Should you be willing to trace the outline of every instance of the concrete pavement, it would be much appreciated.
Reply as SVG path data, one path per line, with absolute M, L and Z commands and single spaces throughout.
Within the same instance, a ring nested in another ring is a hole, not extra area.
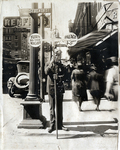
M 23 100 L 20 98 L 11 98 L 6 94 L 3 95 L 3 101 L 4 99 L 3 108 L 3 120 L 4 118 L 3 127 L 3 131 L 2 150 L 12 150 L 16 149 L 21 150 L 21 149 L 28 150 L 33 150 L 31 149 L 40 150 L 74 150 L 79 150 L 77 149 L 84 150 L 117 150 L 118 141 L 117 143 L 118 135 L 118 124 L 114 118 L 118 118 L 118 110 L 117 108 L 118 102 L 111 102 L 104 99 L 101 102 L 100 107 L 101 111 L 95 111 L 95 104 L 90 100 L 86 102 L 83 102 L 82 106 L 83 112 L 79 112 L 77 107 L 75 103 L 71 99 L 71 91 L 66 91 L 64 98 L 63 107 L 63 117 L 64 115 L 63 121 L 65 126 L 69 128 L 69 131 L 65 131 L 59 130 L 58 133 L 58 139 L 56 139 L 56 130 L 50 134 L 47 132 L 47 128 L 45 129 L 18 129 L 17 127 L 21 121 L 23 117 L 22 111 L 23 111 L 22 107 L 19 103 Z M 46 118 L 49 122 L 49 107 L 48 98 L 46 95 L 45 100 L 47 101 L 42 104 L 42 113 Z

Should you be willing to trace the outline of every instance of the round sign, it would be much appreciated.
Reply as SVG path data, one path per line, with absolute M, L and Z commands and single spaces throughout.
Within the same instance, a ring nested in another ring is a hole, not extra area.
M 41 45 L 42 40 L 41 35 L 37 34 L 39 33 L 34 33 L 32 34 L 31 34 L 29 38 L 29 42 L 32 47 L 37 47 Z
M 68 47 L 74 46 L 77 42 L 77 35 L 74 33 L 71 32 L 67 34 L 64 36 L 64 39 Z

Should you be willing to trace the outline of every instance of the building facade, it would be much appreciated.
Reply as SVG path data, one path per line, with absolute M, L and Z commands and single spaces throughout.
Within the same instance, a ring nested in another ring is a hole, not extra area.
M 29 60 L 30 47 L 28 42 L 28 38 L 30 33 L 30 29 L 25 28 L 21 27 L 21 18 L 19 17 L 5 17 L 3 21 L 4 26 L 3 27 L 3 89 L 6 93 L 7 83 L 8 79 L 13 76 L 15 76 L 17 72 L 17 68 L 16 67 L 17 61 L 22 60 Z
M 4 46 L 8 46 L 10 50 L 10 54 L 12 58 L 17 59 L 25 60 L 29 60 L 29 53 L 30 49 L 28 43 L 28 36 L 30 31 L 28 29 L 22 28 L 15 28 L 17 27 L 12 28 L 8 27 L 4 27 L 3 30 L 3 49 L 4 47 Z M 4 51 L 3 52 L 4 54 Z
M 96 3 L 98 2 L 95 2 L 91 3 L 79 3 L 77 9 L 74 21 L 73 24 L 71 20 L 69 22 L 69 30 L 70 32 L 74 32 L 78 37 L 79 38 L 93 31 L 99 29 L 97 30 L 108 28 L 106 29 L 115 28 L 113 29 L 117 28 L 118 24 L 118 4 L 117 2 L 101 3 L 103 2 Z
M 104 64 L 105 59 L 110 58 L 108 57 L 114 56 L 118 57 L 118 30 L 117 32 L 118 26 L 118 2 L 103 2 L 97 3 L 98 2 L 94 2 L 90 3 L 79 3 L 77 9 L 74 21 L 73 24 L 71 20 L 69 22 L 69 31 L 74 33 L 77 35 L 78 39 L 85 37 L 83 43 L 85 44 L 83 45 L 77 44 L 80 46 L 73 47 L 74 51 L 77 49 L 79 52 L 76 52 L 76 57 L 74 54 L 75 60 L 78 54 L 80 54 L 81 58 L 81 61 L 85 63 L 86 66 L 88 66 L 92 63 L 94 63 L 99 69 L 99 70 L 103 69 L 105 65 Z M 97 34 L 102 37 L 104 35 L 102 35 L 104 31 L 107 33 L 104 37 L 103 39 L 102 39 L 96 44 L 93 41 L 97 41 L 95 40 L 98 38 Z M 86 44 L 87 46 L 88 42 L 92 42 L 91 43 L 91 46 L 86 47 L 85 46 Z M 85 47 L 82 50 L 79 50 L 79 48 L 81 49 L 81 46 Z M 93 36 L 96 31 L 96 37 L 94 36 Z M 88 38 L 87 37 L 88 36 L 90 36 L 90 39 Z M 92 35 L 93 37 L 93 39 L 92 40 Z M 92 45 L 93 43 L 95 44 L 93 45 Z
M 70 32 L 74 32 L 78 37 L 79 38 L 94 30 L 96 30 L 97 26 L 96 25 L 96 18 L 97 14 L 100 9 L 102 5 L 103 4 L 99 3 L 93 2 L 95 3 L 79 3 L 77 8 L 76 15 L 74 21 L 74 23 L 70 22 L 69 23 L 69 30 Z

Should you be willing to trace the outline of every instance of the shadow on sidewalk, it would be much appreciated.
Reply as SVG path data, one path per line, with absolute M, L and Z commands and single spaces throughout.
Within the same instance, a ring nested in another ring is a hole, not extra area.
M 87 133 L 89 134 L 60 134 L 58 137 L 58 139 L 69 139 L 80 138 L 84 138 L 95 137 L 93 138 L 98 137 L 110 136 L 109 137 L 109 138 L 114 136 L 115 137 L 119 136 L 116 134 L 118 133 L 111 133 L 97 134 L 93 134 Z
M 94 126 L 96 125 L 92 126 L 91 125 L 89 126 L 83 126 L 69 127 L 67 128 L 71 131 L 76 131 L 85 132 L 89 131 L 93 132 L 97 134 L 104 134 L 104 132 L 110 129 L 113 130 L 118 130 L 118 126 L 116 125 L 117 126 L 107 125 L 100 125 L 96 126 L 98 125 Z
M 118 123 L 118 122 L 117 118 L 112 118 L 115 120 L 113 121 L 90 121 L 76 122 L 64 122 L 64 125 L 81 125 L 94 124 L 105 124 Z
M 58 130 L 58 139 L 69 139 L 80 138 L 97 137 L 103 137 L 107 136 L 110 137 L 114 137 L 112 136 L 117 137 L 118 135 L 118 123 L 117 125 L 118 120 L 115 118 L 114 117 L 114 121 L 99 121 L 83 122 L 64 122 L 64 124 L 69 130 L 70 131 L 66 131 Z M 54 131 L 50 134 L 47 130 L 43 130 L 43 132 L 38 130 L 38 132 L 36 133 L 28 133 L 24 135 L 27 136 L 32 136 L 49 137 L 56 137 L 56 130 Z M 49 121 L 46 122 L 46 123 L 49 128 Z M 100 124 L 102 125 L 97 125 Z M 106 125 L 109 124 L 111 125 Z
M 82 138 L 97 137 L 103 137 L 108 136 L 109 138 L 115 136 L 113 137 L 117 137 L 118 135 L 118 133 L 116 132 L 110 131 L 106 131 L 110 129 L 113 130 L 118 130 L 118 127 L 117 126 L 105 125 L 100 125 L 98 126 L 82 126 L 72 127 L 68 127 L 69 131 L 63 131 L 62 133 L 62 130 L 59 130 L 58 133 L 58 139 L 67 139 Z M 56 137 L 56 129 L 54 132 L 50 133 L 41 133 L 41 130 L 39 133 L 39 131 L 36 133 L 30 133 L 24 135 L 26 136 L 39 136 L 43 138 L 44 137 Z M 78 131 L 77 133 L 72 131 Z
M 101 109 L 98 111 L 94 110 L 90 110 L 86 109 L 88 110 L 83 110 L 80 112 L 85 112 L 94 111 L 98 112 L 107 111 L 112 112 L 113 111 L 117 111 L 114 109 Z

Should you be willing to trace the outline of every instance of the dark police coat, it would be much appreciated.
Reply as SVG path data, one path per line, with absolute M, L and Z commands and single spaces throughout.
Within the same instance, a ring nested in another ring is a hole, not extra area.
M 62 107 L 63 97 L 63 93 L 65 92 L 64 87 L 64 80 L 65 68 L 61 62 L 54 63 L 52 60 L 51 62 L 47 64 L 45 68 L 45 72 L 47 75 L 47 90 L 49 97 L 50 113 L 50 125 L 52 129 L 55 125 L 55 119 L 56 121 L 55 114 L 55 96 L 54 79 L 54 78 L 55 73 L 57 77 L 56 82 L 56 87 L 57 95 L 56 93 L 57 99 L 57 109 L 58 129 L 61 129 L 63 125 L 63 111 Z
M 62 93 L 64 93 L 65 92 L 64 87 L 64 75 L 66 70 L 64 65 L 60 62 L 57 62 L 56 64 L 51 61 L 51 62 L 46 64 L 45 71 L 46 75 L 48 75 L 47 78 L 47 90 L 48 94 L 52 95 L 56 94 L 53 92 L 55 91 L 54 88 L 54 74 L 58 75 L 57 76 L 56 83 L 57 92 Z

